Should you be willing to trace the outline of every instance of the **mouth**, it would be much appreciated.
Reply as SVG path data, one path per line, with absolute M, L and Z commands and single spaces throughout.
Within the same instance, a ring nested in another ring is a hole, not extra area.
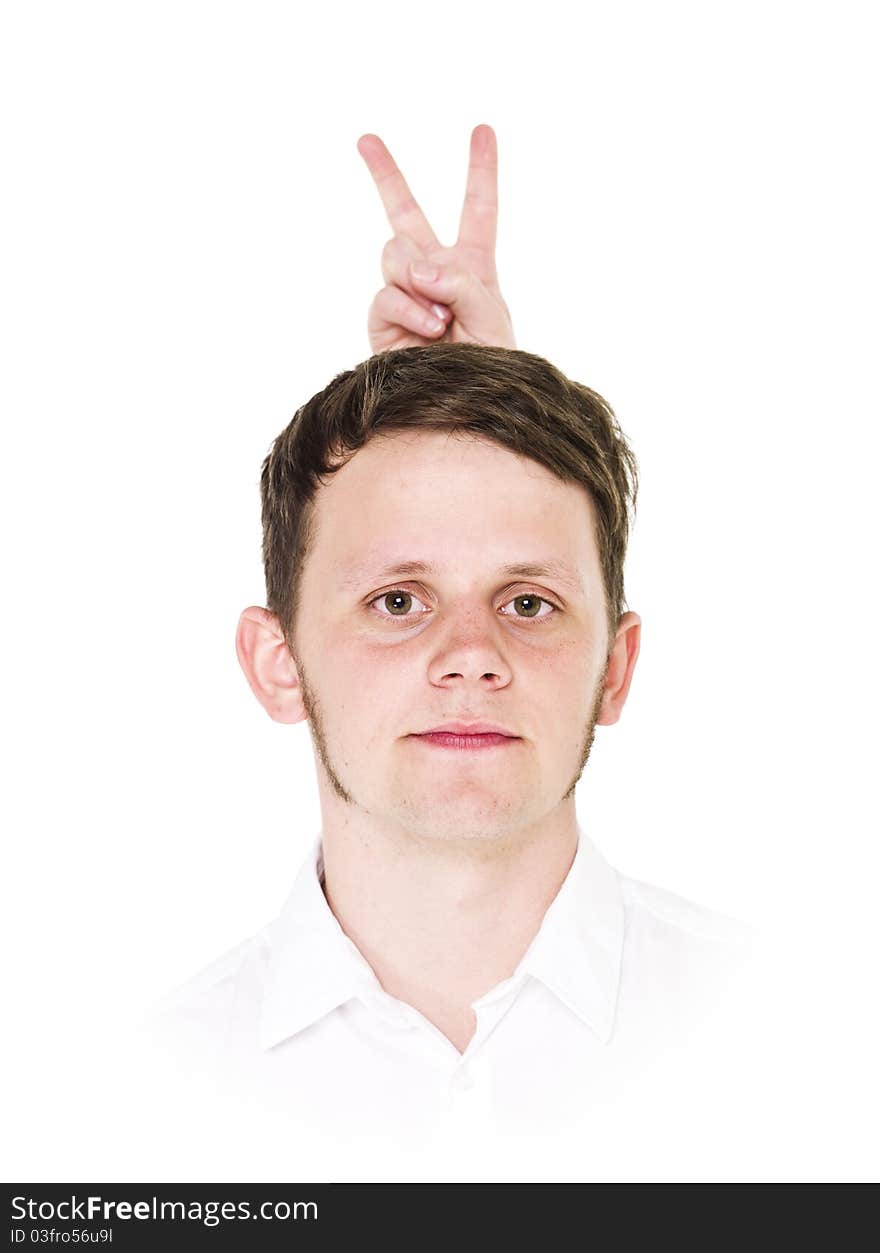
M 438 730 L 410 736 L 410 739 L 441 750 L 476 751 L 501 748 L 514 745 L 520 742 L 520 738 L 496 732 L 470 733 L 457 733 Z

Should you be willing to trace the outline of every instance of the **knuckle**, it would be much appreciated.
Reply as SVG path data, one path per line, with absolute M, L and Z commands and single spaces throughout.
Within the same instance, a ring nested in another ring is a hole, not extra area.
M 395 214 L 399 217 L 409 216 L 418 211 L 418 206 L 414 197 L 410 194 L 402 198 L 394 207 Z
M 405 281 L 409 263 L 412 259 L 421 257 L 421 251 L 410 237 L 397 234 L 389 239 L 384 246 L 381 255 L 381 270 L 386 283 L 402 285 Z
M 376 293 L 370 305 L 370 313 L 375 315 L 385 320 L 391 320 L 394 316 L 395 310 L 393 298 L 393 289 L 386 286 Z

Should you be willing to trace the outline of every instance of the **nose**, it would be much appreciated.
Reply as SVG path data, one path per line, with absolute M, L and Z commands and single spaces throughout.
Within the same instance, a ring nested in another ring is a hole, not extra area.
M 429 663 L 429 676 L 432 682 L 447 684 L 451 681 L 466 682 L 480 680 L 482 686 L 499 687 L 510 681 L 510 666 L 506 659 L 501 636 L 502 626 L 495 618 L 491 610 L 483 611 L 463 611 L 449 620 L 435 638 L 434 652 Z

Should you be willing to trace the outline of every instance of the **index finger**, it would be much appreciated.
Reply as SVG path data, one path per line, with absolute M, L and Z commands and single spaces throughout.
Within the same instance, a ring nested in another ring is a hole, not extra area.
M 439 247 L 438 240 L 412 194 L 402 174 L 384 143 L 377 135 L 368 133 L 360 137 L 357 143 L 358 151 L 365 161 L 375 182 L 384 206 L 388 220 L 395 234 L 402 232 L 413 238 L 424 251 Z
M 498 207 L 497 170 L 497 140 L 493 129 L 485 123 L 474 128 L 471 137 L 469 164 L 465 196 L 460 221 L 458 243 L 474 248 L 493 258 L 496 244 Z

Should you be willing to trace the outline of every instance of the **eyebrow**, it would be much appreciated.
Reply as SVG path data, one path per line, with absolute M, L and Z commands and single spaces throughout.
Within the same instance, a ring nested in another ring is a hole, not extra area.
M 582 583 L 572 568 L 565 562 L 558 560 L 545 560 L 538 562 L 521 563 L 517 562 L 509 563 L 498 568 L 497 574 L 501 577 L 531 579 L 549 577 L 577 592 L 583 592 Z M 362 581 L 383 581 L 388 578 L 433 575 L 438 572 L 438 567 L 420 560 L 407 560 L 390 564 L 378 569 L 365 564 L 346 570 L 340 585 L 348 590 Z

